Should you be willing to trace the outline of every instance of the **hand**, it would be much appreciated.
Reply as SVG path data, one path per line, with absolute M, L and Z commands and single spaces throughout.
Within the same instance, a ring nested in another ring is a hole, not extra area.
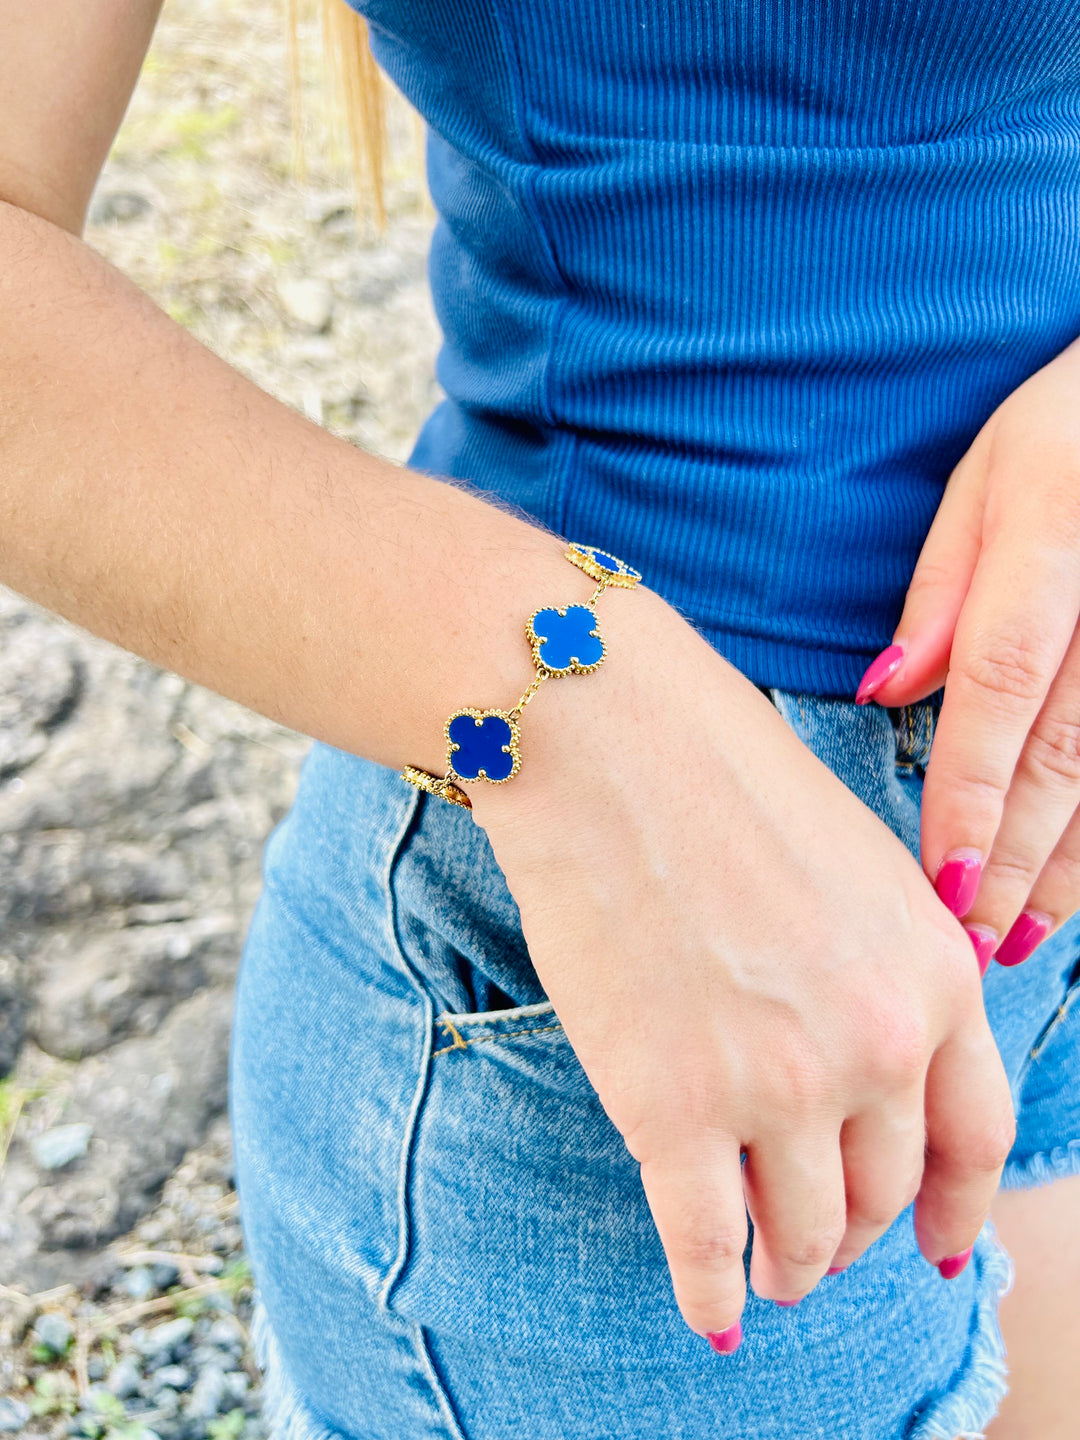
M 637 1161 L 684 1319 L 721 1349 L 735 1348 L 745 1293 L 746 1208 L 756 1225 L 749 1280 L 758 1294 L 787 1302 L 804 1296 L 827 1271 L 854 1260 L 916 1196 L 916 1233 L 924 1257 L 956 1274 L 986 1217 L 1015 1130 L 1007 1082 L 987 1020 L 968 942 L 903 844 L 792 731 L 772 704 L 671 609 L 642 589 L 606 595 L 600 618 L 609 654 L 595 675 L 549 683 L 524 717 L 522 772 L 507 786 L 470 786 L 474 809 L 517 901 L 532 960 L 591 1084 Z
M 864 677 L 858 697 L 891 706 L 907 704 L 946 685 L 922 795 L 921 855 L 923 866 L 954 915 L 964 918 L 983 973 L 992 954 L 1002 965 L 1018 964 L 1080 907 L 1080 458 L 1080 340 L 1035 373 L 997 407 L 949 477 L 942 501 L 920 554 L 892 645 L 876 659 Z

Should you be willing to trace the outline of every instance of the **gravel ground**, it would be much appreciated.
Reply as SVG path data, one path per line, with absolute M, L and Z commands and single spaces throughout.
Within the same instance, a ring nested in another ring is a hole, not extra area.
M 431 371 L 439 336 L 425 277 L 433 214 L 422 178 L 422 133 L 416 116 L 384 79 L 395 154 L 387 191 L 388 229 L 380 235 L 370 215 L 354 211 L 351 181 L 324 128 L 318 17 L 307 0 L 301 34 L 306 156 L 300 172 L 291 141 L 285 0 L 167 0 L 147 65 L 93 199 L 85 240 L 152 296 L 172 317 L 266 390 L 356 444 L 392 459 L 404 459 L 424 417 L 442 394 Z M 25 1277 L 56 1274 L 70 1237 L 0 1284 L 0 1435 L 124 1440 L 254 1440 L 264 1433 L 258 1414 L 259 1377 L 247 1342 L 252 1296 L 232 1176 L 229 1131 L 219 1094 L 203 1107 L 217 1117 L 161 1187 L 133 1201 L 142 1216 L 126 1234 L 72 1254 L 70 1277 L 44 1291 Z M 109 1147 L 87 1124 L 66 1123 L 63 1097 L 81 1075 L 107 1075 L 111 1057 L 154 1042 L 184 1007 L 227 991 L 230 944 L 226 935 L 212 980 L 216 989 L 160 1000 L 132 1020 L 94 1011 L 106 1048 L 84 1060 L 61 1035 L 47 1037 L 54 1054 L 11 1030 L 12 1070 L 0 1084 L 0 1162 L 31 1177 L 18 1209 L 39 1207 Z M 166 737 L 195 764 L 208 764 L 206 734 L 227 768 L 227 743 L 272 756 L 274 786 L 285 789 L 303 754 L 304 741 L 253 715 L 246 729 L 226 702 L 177 681 L 185 711 Z M 3 592 L 11 634 L 39 635 L 47 653 L 92 652 L 87 636 Z M 45 758 L 26 750 L 5 783 L 10 815 L 26 800 L 64 731 L 58 718 L 29 736 Z M 160 673 L 136 661 L 117 681 L 128 707 L 160 689 Z M 178 901 L 126 909 L 126 924 L 189 924 Z M 36 840 L 26 804 L 9 831 L 32 859 Z M 45 819 L 40 833 L 78 849 L 77 831 Z M 0 965 L 16 999 L 21 981 L 0 931 Z M 271 813 L 250 823 L 256 846 L 282 806 L 276 801 Z M 68 928 L 63 963 L 75 969 L 83 958 Z M 144 741 L 161 745 L 165 722 L 147 718 Z

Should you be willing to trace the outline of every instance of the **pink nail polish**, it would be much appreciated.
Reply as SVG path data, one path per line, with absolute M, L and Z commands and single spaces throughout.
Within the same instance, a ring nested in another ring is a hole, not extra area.
M 862 677 L 855 696 L 855 704 L 865 704 L 885 682 L 898 671 L 903 661 L 905 653 L 901 645 L 893 644 L 882 651 L 871 663 Z
M 964 926 L 965 932 L 971 940 L 975 951 L 980 976 L 985 976 L 993 955 L 994 949 L 998 942 L 997 932 L 988 926 L 978 925 Z
M 1018 965 L 1028 958 L 1049 932 L 1052 927 L 1051 918 L 1043 913 L 1025 910 L 1018 916 L 993 956 L 998 963 L 1007 967 Z
M 844 1272 L 847 1267 L 845 1266 L 840 1266 L 836 1267 L 831 1267 L 826 1271 L 827 1275 L 836 1275 Z
M 739 1347 L 743 1337 L 741 1321 L 737 1321 L 734 1325 L 721 1332 L 709 1333 L 706 1337 L 714 1350 L 721 1354 L 731 1354 Z
M 781 1307 L 788 1308 L 792 1307 L 800 1303 L 799 1300 L 776 1300 L 774 1303 Z
M 975 901 L 982 870 L 982 854 L 975 849 L 952 851 L 942 863 L 935 879 L 935 889 L 938 896 L 946 906 L 957 918 L 961 918 L 969 912 Z
M 947 1257 L 938 1264 L 937 1268 L 944 1279 L 949 1280 L 957 1277 L 965 1268 L 973 1252 L 973 1247 L 968 1247 L 965 1251 L 953 1256 Z

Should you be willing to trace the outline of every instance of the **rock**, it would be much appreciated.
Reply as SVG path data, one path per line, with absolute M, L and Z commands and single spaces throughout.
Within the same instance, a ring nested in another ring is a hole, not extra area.
M 125 1356 L 113 1366 L 105 1381 L 106 1387 L 110 1393 L 121 1399 L 126 1399 L 139 1394 L 141 1386 L 141 1375 L 139 1367 L 133 1357 Z
M 146 214 L 151 208 L 151 202 L 145 195 L 132 191 L 115 191 L 104 193 L 94 199 L 89 212 L 88 219 L 90 224 L 125 224 Z
M 134 1334 L 133 1339 L 139 1352 L 149 1360 L 174 1359 L 178 1350 L 187 1342 L 194 1328 L 194 1321 L 188 1317 L 179 1317 L 152 1328 Z
M 29 1406 L 23 1402 L 13 1397 L 0 1397 L 0 1433 L 18 1433 L 30 1422 L 31 1414 Z
M 119 1288 L 134 1300 L 144 1300 L 154 1293 L 156 1288 L 152 1271 L 149 1267 L 141 1266 L 133 1268 L 127 1272 Z
M 54 1127 L 33 1138 L 30 1143 L 34 1159 L 41 1168 L 47 1170 L 57 1170 L 86 1155 L 93 1130 L 92 1123 L 78 1122 Z
M 224 1379 L 228 1398 L 234 1402 L 242 1402 L 250 1389 L 250 1381 L 248 1375 L 242 1371 L 236 1370 L 234 1371 L 226 1372 Z
M 185 1414 L 190 1419 L 209 1420 L 218 1413 L 227 1397 L 227 1389 L 224 1371 L 217 1367 L 207 1366 L 200 1373 L 185 1407 Z
M 73 642 L 57 643 L 49 624 L 26 612 L 0 625 L 0 781 L 27 767 L 44 753 L 51 733 L 75 710 L 81 693 L 83 674 Z
M 310 331 L 318 333 L 328 329 L 332 320 L 334 299 L 332 289 L 325 281 L 315 278 L 301 278 L 282 276 L 277 281 L 278 296 L 289 318 Z
M 27 1032 L 48 1054 L 73 1058 L 96 1053 L 132 1033 L 152 1033 L 174 1006 L 206 984 L 213 969 L 212 956 L 232 955 L 236 948 L 236 919 L 230 914 L 213 914 L 183 923 L 126 929 L 97 936 L 62 931 L 45 939 L 38 953 L 37 1003 L 28 1021 Z
M 171 1262 L 158 1262 L 151 1267 L 155 1287 L 162 1292 L 166 1291 L 172 1286 L 178 1283 L 180 1276 L 180 1267 Z
M 57 1313 L 47 1312 L 38 1317 L 33 1326 L 33 1332 L 38 1342 L 57 1357 L 65 1355 L 74 1334 L 73 1328 L 65 1317 Z
M 176 1364 L 169 1364 L 154 1372 L 151 1389 L 151 1393 L 156 1394 L 165 1387 L 175 1391 L 187 1390 L 193 1381 L 190 1371 L 184 1366 Z
M 238 1354 L 242 1351 L 244 1342 L 243 1334 L 236 1320 L 230 1317 L 223 1317 L 214 1321 L 207 1332 L 206 1339 L 209 1344 Z
M 94 1127 L 95 1151 L 70 1174 L 23 1197 L 18 1213 L 22 1222 L 38 1227 L 40 1249 L 97 1247 L 132 1227 L 149 1208 L 163 1181 L 171 1174 L 186 1151 L 203 1139 L 211 1119 L 225 1109 L 232 990 L 207 988 L 176 1007 L 153 1037 L 125 1040 L 78 1066 L 72 1078 L 68 1112 Z M 9 1203 L 6 1175 L 0 1183 L 0 1215 Z M 0 1273 L 12 1273 L 0 1238 Z
M 25 1036 L 25 1023 L 28 1009 L 24 986 L 24 977 L 15 955 L 6 951 L 0 951 L 0 1077 L 7 1075 L 14 1065 Z

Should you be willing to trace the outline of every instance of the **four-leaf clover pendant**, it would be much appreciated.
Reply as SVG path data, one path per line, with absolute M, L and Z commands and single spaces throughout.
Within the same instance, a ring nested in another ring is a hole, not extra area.
M 596 669 L 604 659 L 605 649 L 595 613 L 588 605 L 573 604 L 563 607 L 546 607 L 535 612 L 526 623 L 526 633 L 537 669 L 553 677 L 574 673 L 588 673 Z
M 448 747 L 447 756 L 448 769 L 462 780 L 482 779 L 494 783 L 502 783 L 512 778 L 520 767 L 519 728 L 516 720 L 503 710 L 465 708 L 451 715 L 444 726 Z

